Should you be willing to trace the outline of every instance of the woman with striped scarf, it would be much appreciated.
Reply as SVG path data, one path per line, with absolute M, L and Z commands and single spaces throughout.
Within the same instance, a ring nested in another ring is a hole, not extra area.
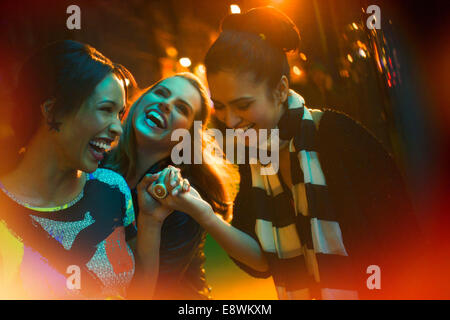
M 264 165 L 256 161 L 239 166 L 241 181 L 234 208 L 232 226 L 257 242 L 258 246 L 248 246 L 246 252 L 227 250 L 235 239 L 224 239 L 220 241 L 232 258 L 243 270 L 256 277 L 272 276 L 280 299 L 347 299 L 404 297 L 401 291 L 403 282 L 399 280 L 403 264 L 412 261 L 405 250 L 408 241 L 418 232 L 402 179 L 392 159 L 373 135 L 356 122 L 343 114 L 328 110 L 324 111 L 312 110 L 305 107 L 303 98 L 289 88 L 290 68 L 285 53 L 299 48 L 299 36 L 297 28 L 287 16 L 270 6 L 250 10 L 246 13 L 229 15 L 222 23 L 220 35 L 208 51 L 205 61 L 207 76 L 219 129 L 231 128 L 256 131 L 278 129 L 279 133 L 279 152 L 279 171 L 268 175 L 261 174 Z M 383 285 L 380 289 L 379 278 L 370 279 L 368 272 L 374 268 L 382 272 Z M 401 224 L 407 232 L 397 230 Z M 242 240 L 254 244 L 241 235 Z

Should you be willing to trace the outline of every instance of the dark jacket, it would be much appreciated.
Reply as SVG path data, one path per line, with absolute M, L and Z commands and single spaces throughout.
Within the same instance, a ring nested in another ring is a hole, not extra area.
M 404 181 L 393 159 L 374 136 L 360 124 L 342 113 L 327 110 L 323 113 L 318 130 L 317 139 L 319 160 L 327 183 L 332 205 L 337 215 L 347 253 L 352 260 L 352 270 L 344 272 L 352 277 L 341 280 L 352 282 L 352 287 L 357 288 L 360 298 L 364 299 L 417 297 L 418 292 L 407 291 L 411 279 L 406 279 L 402 275 L 420 259 L 421 236 Z M 239 169 L 241 176 L 240 190 L 235 202 L 233 224 L 257 239 L 254 230 L 254 215 L 248 194 L 251 187 L 251 173 L 248 165 L 241 165 Z M 366 269 L 373 264 L 379 266 L 381 271 L 381 290 L 367 288 L 367 280 L 370 276 Z M 267 277 L 271 274 L 258 272 L 236 261 L 243 270 L 256 277 Z

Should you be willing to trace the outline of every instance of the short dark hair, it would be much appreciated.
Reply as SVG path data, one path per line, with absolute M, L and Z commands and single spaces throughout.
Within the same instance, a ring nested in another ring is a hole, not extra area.
M 108 74 L 114 74 L 125 83 L 123 88 L 127 89 L 126 78 L 133 87 L 135 82 L 130 72 L 120 65 L 114 63 L 90 45 L 70 40 L 64 40 L 51 43 L 35 53 L 25 62 L 20 71 L 16 88 L 13 95 L 15 102 L 15 108 L 13 112 L 12 125 L 15 132 L 16 142 L 19 147 L 26 146 L 37 130 L 42 119 L 40 106 L 49 99 L 54 99 L 54 104 L 52 108 L 52 115 L 56 120 L 64 115 L 77 111 L 84 101 L 91 95 L 98 83 L 102 81 Z
M 258 7 L 250 10 L 243 14 L 232 14 L 226 17 L 221 24 L 221 33 L 208 51 L 205 58 L 205 64 L 208 74 L 213 74 L 222 71 L 232 71 L 240 74 L 247 73 L 252 74 L 256 83 L 267 81 L 268 87 L 274 90 L 283 74 L 290 80 L 290 68 L 287 60 L 286 53 L 298 49 L 300 41 L 298 30 L 294 23 L 282 12 L 272 7 Z

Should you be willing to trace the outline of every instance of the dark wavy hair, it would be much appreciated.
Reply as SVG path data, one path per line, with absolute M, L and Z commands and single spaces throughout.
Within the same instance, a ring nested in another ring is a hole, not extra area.
M 205 64 L 208 75 L 223 71 L 231 71 L 239 74 L 252 73 L 255 83 L 267 82 L 268 89 L 275 89 L 281 78 L 284 74 L 290 81 L 290 70 L 286 53 L 299 49 L 300 39 L 298 29 L 288 16 L 277 9 L 267 6 L 252 9 L 242 14 L 232 14 L 225 17 L 221 24 L 221 33 L 207 52 L 205 59 Z

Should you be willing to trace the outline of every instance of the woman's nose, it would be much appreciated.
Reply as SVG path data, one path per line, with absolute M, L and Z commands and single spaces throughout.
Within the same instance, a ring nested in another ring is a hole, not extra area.
M 233 112 L 230 108 L 226 108 L 229 110 L 227 110 L 225 115 L 225 119 L 224 123 L 226 124 L 228 128 L 234 128 L 242 121 L 240 117 Z
M 158 108 L 164 113 L 170 114 L 171 110 L 171 105 L 165 102 L 162 102 L 158 104 Z
M 110 127 L 110 131 L 113 135 L 117 137 L 122 135 L 123 131 L 122 125 L 120 120 L 118 119 L 116 120 L 114 120 Z

